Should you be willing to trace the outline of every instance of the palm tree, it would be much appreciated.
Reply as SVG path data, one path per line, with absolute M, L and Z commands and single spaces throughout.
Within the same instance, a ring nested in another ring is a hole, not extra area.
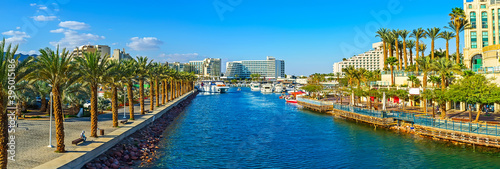
M 377 34 L 376 37 L 380 37 L 381 40 L 383 44 L 383 49 L 384 61 L 384 63 L 387 58 L 387 38 L 388 30 L 385 28 L 381 28 L 375 33 Z M 384 64 L 384 68 L 387 68 L 387 64 L 385 62 Z
M 52 97 L 54 106 L 53 110 L 55 119 L 56 133 L 57 146 L 56 151 L 61 153 L 65 152 L 64 135 L 63 116 L 62 112 L 61 95 L 62 87 L 64 84 L 73 83 L 75 82 L 76 69 L 76 65 L 71 62 L 72 58 L 68 50 L 64 49 L 60 53 L 58 47 L 55 52 L 49 48 L 41 49 L 39 51 L 41 55 L 37 57 L 30 66 L 32 70 L 36 70 L 27 75 L 27 79 L 33 80 L 44 81 L 48 82 L 52 87 Z
M 449 59 L 449 40 L 453 39 L 453 37 L 454 39 L 456 35 L 452 32 L 444 31 L 440 34 L 440 38 L 442 38 L 446 40 L 446 58 Z
M 396 56 L 397 58 L 399 51 L 399 42 L 400 30 L 398 29 L 396 30 L 392 30 L 392 32 L 391 32 L 393 37 L 394 37 L 395 50 Z M 401 70 L 402 66 L 402 62 L 399 62 L 399 65 L 398 70 Z M 400 60 L 402 59 L 397 59 Z
M 401 39 L 402 37 L 403 47 L 402 49 L 403 51 L 404 65 L 405 69 L 406 69 L 408 65 L 407 62 L 407 52 L 406 47 L 407 49 L 407 43 L 406 39 L 407 39 L 410 33 L 410 31 L 406 30 L 401 30 L 400 33 Z
M 427 46 L 425 43 L 424 45 L 422 41 L 420 45 L 420 46 L 419 50 L 420 49 L 422 57 L 425 57 L 425 54 L 424 54 L 427 48 Z M 418 53 L 417 54 L 418 56 Z
M 463 74 L 459 65 L 445 58 L 442 58 L 437 60 L 433 63 L 432 68 L 435 72 L 439 74 L 441 78 L 441 88 L 443 92 L 446 88 L 447 87 L 445 81 L 447 73 L 448 74 L 454 73 L 459 74 Z
M 420 43 L 420 39 L 422 38 L 426 38 L 425 31 L 423 28 L 413 29 L 411 36 L 410 34 L 410 37 L 414 37 L 415 38 L 416 46 L 416 58 L 414 59 L 418 59 L 419 57 L 418 58 L 420 44 L 418 43 Z M 420 71 L 419 70 L 419 67 L 417 62 L 416 68 L 416 72 Z
M 97 105 L 98 89 L 100 84 L 104 83 L 104 73 L 108 71 L 112 67 L 108 66 L 109 59 L 108 61 L 109 56 L 106 53 L 103 57 L 99 51 L 94 52 L 83 52 L 83 57 L 76 57 L 75 59 L 78 64 L 78 70 L 80 74 L 84 81 L 85 81 L 89 84 L 91 91 L 91 108 L 90 113 L 91 111 L 91 137 L 97 137 L 97 125 L 98 120 Z
M 410 65 L 413 65 L 413 48 L 415 48 L 415 41 L 413 40 L 407 40 L 406 43 L 407 48 L 409 51 L 409 55 Z
M 394 38 L 395 40 L 393 33 L 392 35 L 392 31 L 389 30 L 385 37 L 387 41 L 388 47 L 389 57 L 393 57 L 394 49 L 393 51 L 393 46 Z M 387 65 L 389 64 L 387 63 L 386 63 Z
M 8 154 L 7 155 L 8 146 L 7 144 L 9 139 L 8 126 L 8 117 L 6 111 L 8 100 L 8 85 L 7 81 L 9 76 L 8 75 L 9 71 L 8 71 L 11 59 L 16 59 L 15 54 L 19 46 L 17 45 L 13 47 L 9 44 L 6 49 L 6 43 L 4 38 L 0 44 L 0 81 L 1 79 L 0 88 L 1 86 L 0 94 L 0 111 L 3 113 L 0 113 L 0 147 L 1 145 L 0 152 L 0 168 L 4 169 L 7 168 Z
M 414 87 L 414 85 L 413 81 L 414 83 L 417 78 L 415 75 L 412 75 L 408 76 L 408 77 L 407 81 L 412 82 L 411 88 L 412 87 Z
M 152 62 L 152 60 L 149 60 L 149 62 L 147 57 L 138 56 L 140 57 L 137 57 L 137 63 L 136 76 L 139 81 L 139 88 L 141 113 L 142 115 L 145 114 L 144 99 L 145 98 L 144 93 L 144 81 L 146 80 L 149 69 Z M 153 102 L 153 100 L 150 101 Z
M 345 79 L 346 77 L 348 81 L 348 85 L 353 91 L 353 87 L 354 79 L 355 81 L 357 75 L 357 71 L 354 66 L 351 65 L 346 68 L 343 68 L 342 71 L 343 71 L 345 75 Z M 353 103 L 354 99 L 353 100 L 354 96 L 354 92 L 351 92 L 351 103 Z
M 137 64 L 136 60 L 133 59 L 123 60 L 123 67 L 122 72 L 124 85 L 128 86 L 127 87 L 127 92 L 129 104 L 129 112 L 130 120 L 135 120 L 134 111 L 134 101 L 133 86 L 136 75 L 137 70 Z M 125 102 L 124 105 L 125 107 Z
M 431 59 L 434 59 L 434 55 L 435 39 L 439 38 L 440 36 L 440 30 L 442 29 L 435 27 L 433 28 L 428 28 L 426 32 L 426 34 L 431 40 Z
M 432 71 L 433 70 L 432 65 L 432 60 L 428 57 L 420 57 L 422 58 L 418 58 L 416 61 L 419 66 L 420 67 L 423 74 L 423 84 L 422 82 L 423 91 L 425 91 L 427 86 L 427 77 L 428 73 Z M 424 101 L 424 112 L 427 113 L 427 108 L 426 110 L 427 102 L 425 98 Z
M 458 35 L 466 29 L 470 27 L 469 21 L 466 19 L 464 10 L 461 8 L 455 7 L 457 8 L 453 8 L 452 11 L 449 15 L 451 20 L 448 24 L 449 26 L 444 28 L 452 29 L 451 30 L 455 31 L 456 37 L 456 52 L 457 56 L 459 55 L 460 51 L 460 35 Z M 460 61 L 459 57 L 457 57 L 456 62 L 458 65 L 460 62 Z
M 118 127 L 118 86 L 121 86 L 122 81 L 123 77 L 122 71 L 124 68 L 124 63 L 116 60 L 111 60 L 108 65 L 108 67 L 110 67 L 107 72 L 104 73 L 105 81 L 108 86 L 111 87 L 112 93 L 111 101 L 112 105 L 112 115 L 113 127 Z
M 435 84 L 438 84 L 440 81 L 441 80 L 440 77 L 436 76 L 431 76 L 430 75 L 429 80 L 432 84 L 432 87 L 435 87 Z
M 391 75 L 391 86 L 394 86 L 395 85 L 394 78 L 394 74 L 393 72 L 394 66 L 398 64 L 398 59 L 394 57 L 390 57 L 388 58 L 387 58 L 386 62 L 390 65 Z

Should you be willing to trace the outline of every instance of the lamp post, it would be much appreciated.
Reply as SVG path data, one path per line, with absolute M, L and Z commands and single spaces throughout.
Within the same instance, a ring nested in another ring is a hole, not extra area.
M 46 147 L 53 148 L 52 144 L 51 144 L 52 142 L 51 137 L 52 139 L 51 135 L 52 137 L 52 102 L 53 104 L 52 91 L 50 94 L 50 99 L 49 97 L 50 103 L 49 118 L 49 145 Z M 42 97 L 44 97 L 43 95 Z
M 126 105 L 126 87 L 124 87 L 124 108 L 123 106 L 124 112 L 123 111 L 124 115 L 123 118 L 126 119 L 126 109 L 125 111 Z

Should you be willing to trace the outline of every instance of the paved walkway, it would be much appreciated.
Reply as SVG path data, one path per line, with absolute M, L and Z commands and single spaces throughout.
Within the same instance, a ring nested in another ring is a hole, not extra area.
M 16 129 L 15 138 L 16 136 L 16 153 L 15 162 L 11 161 L 8 162 L 8 169 L 21 169 L 32 168 L 64 155 L 64 153 L 54 153 L 56 144 L 55 125 L 54 119 L 52 122 L 52 144 L 54 148 L 47 147 L 49 143 L 49 119 L 44 120 L 19 120 L 17 121 L 19 125 Z M 96 138 L 89 137 L 90 135 L 90 117 L 84 117 L 80 118 L 70 118 L 65 120 L 64 125 L 66 151 L 72 152 L 78 147 L 92 143 Z M 109 113 L 98 115 L 98 129 L 105 129 L 105 135 L 117 129 L 112 127 L 112 114 Z M 77 146 L 71 144 L 71 141 L 78 138 L 83 129 L 85 131 L 87 139 L 87 143 L 82 143 Z M 136 120 L 141 119 L 139 103 L 133 106 Z M 119 111 L 119 120 L 123 120 L 123 107 Z M 149 110 L 149 100 L 145 100 L 145 110 Z M 128 105 L 125 109 L 126 115 L 126 119 L 129 119 Z

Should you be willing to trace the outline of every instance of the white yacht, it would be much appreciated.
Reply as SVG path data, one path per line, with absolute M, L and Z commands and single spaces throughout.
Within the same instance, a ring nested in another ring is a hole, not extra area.
M 261 92 L 264 93 L 272 93 L 273 91 L 273 85 L 271 84 L 263 84 L 261 88 Z
M 252 82 L 250 85 L 251 89 L 251 91 L 260 91 L 261 89 L 260 84 L 256 82 Z
M 295 92 L 295 87 L 291 85 L 290 85 L 286 87 L 286 91 L 289 93 Z
M 276 84 L 274 88 L 274 92 L 277 93 L 282 93 L 284 90 L 284 88 L 282 84 Z
M 223 82 L 225 81 L 201 81 L 199 85 L 199 89 L 203 92 L 218 93 L 224 93 L 228 91 L 229 89 L 229 87 Z

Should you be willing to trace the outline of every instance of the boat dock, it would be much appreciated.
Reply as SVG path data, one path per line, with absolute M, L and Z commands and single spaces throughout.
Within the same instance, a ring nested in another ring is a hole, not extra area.
M 411 128 L 411 133 L 429 137 L 436 139 L 475 145 L 480 145 L 490 147 L 500 148 L 500 135 L 499 126 L 494 124 L 456 121 L 433 118 L 424 114 L 399 111 L 385 111 L 373 110 L 345 105 L 336 104 L 332 102 L 325 102 L 302 98 L 298 98 L 298 104 L 308 109 L 329 114 L 358 122 L 358 121 L 374 125 L 376 127 L 398 127 L 407 127 L 402 124 L 409 125 Z

